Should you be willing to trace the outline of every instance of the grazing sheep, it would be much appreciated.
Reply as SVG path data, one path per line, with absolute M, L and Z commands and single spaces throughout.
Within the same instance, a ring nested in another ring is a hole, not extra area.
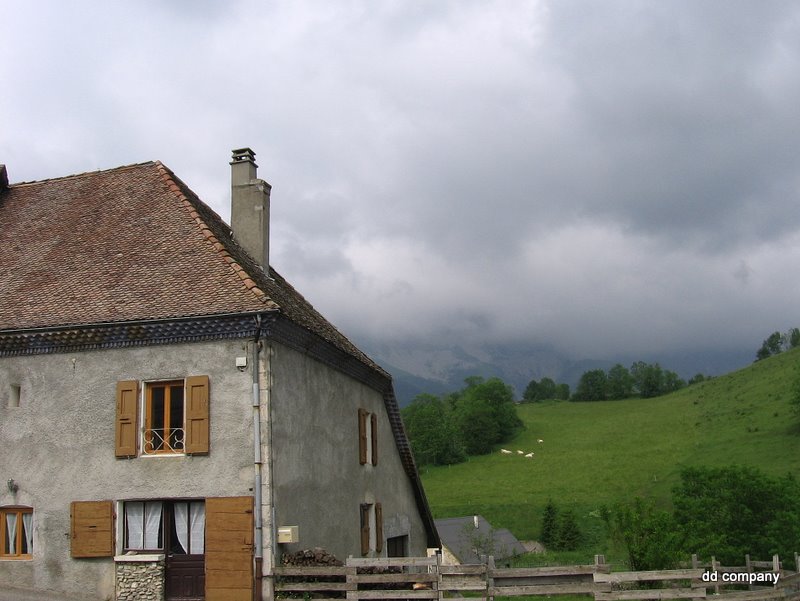
M 532 458 L 534 454 L 535 453 L 531 452 L 527 454 L 524 456 L 527 458 Z
M 513 452 L 509 451 L 511 450 L 501 449 L 501 453 L 506 454 L 510 454 Z
M 525 453 L 521 450 L 517 450 L 517 452 L 518 454 L 522 455 Z
M 538 439 L 537 442 L 541 444 L 541 443 L 545 442 L 541 439 Z

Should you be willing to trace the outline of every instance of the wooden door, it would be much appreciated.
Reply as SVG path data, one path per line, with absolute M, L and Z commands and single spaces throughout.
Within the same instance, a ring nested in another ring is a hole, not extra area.
M 227 498 L 210 498 L 206 500 L 205 580 L 207 601 L 252 601 L 254 585 L 253 554 L 253 497 L 229 497 Z
M 166 558 L 165 565 L 165 601 L 205 601 L 205 559 L 204 554 L 198 551 L 202 550 L 202 546 L 198 546 L 193 539 L 194 536 L 205 537 L 201 531 L 193 532 L 189 522 L 188 502 L 169 502 L 164 505 L 163 519 Z M 178 532 L 178 522 L 182 522 L 183 542 Z M 185 507 L 183 512 L 179 513 L 176 508 L 179 503 Z M 192 501 L 191 505 L 197 505 L 198 501 Z
M 203 555 L 167 554 L 165 569 L 165 601 L 205 601 L 205 564 Z

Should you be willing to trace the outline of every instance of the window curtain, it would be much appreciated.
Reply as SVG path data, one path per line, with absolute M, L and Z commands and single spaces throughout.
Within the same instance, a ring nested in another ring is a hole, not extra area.
M 6 553 L 12 555 L 16 554 L 16 539 L 17 517 L 17 513 L 6 513 L 6 522 L 7 544 Z
M 202 501 L 190 503 L 191 550 L 189 552 L 192 554 L 204 554 L 204 549 L 205 512 L 205 503 Z
M 26 548 L 22 550 L 30 555 L 32 552 L 33 540 L 32 517 L 32 513 L 22 513 L 23 530 L 23 534 L 26 542 Z
M 189 524 L 188 507 L 188 503 L 184 502 L 176 502 L 173 504 L 174 512 L 174 524 L 177 537 L 181 547 L 185 553 L 189 553 L 188 546 Z
M 144 544 L 144 549 L 158 549 L 162 546 L 159 543 L 159 533 L 161 522 L 163 502 L 159 501 L 154 502 L 145 502 L 145 521 Z
M 140 550 L 144 548 L 144 532 L 143 528 L 144 520 L 144 503 L 140 502 L 125 502 L 125 516 L 127 528 L 127 549 Z

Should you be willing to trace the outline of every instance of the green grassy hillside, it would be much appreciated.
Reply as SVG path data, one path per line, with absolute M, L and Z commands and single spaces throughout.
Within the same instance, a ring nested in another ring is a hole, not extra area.
M 560 509 L 573 508 L 590 538 L 602 539 L 602 524 L 596 512 L 601 505 L 632 499 L 635 495 L 653 497 L 661 504 L 668 507 L 672 487 L 677 483 L 681 467 L 743 465 L 758 467 L 770 475 L 800 474 L 800 431 L 788 405 L 793 383 L 800 374 L 800 348 L 754 364 L 742 370 L 704 382 L 660 398 L 588 403 L 556 402 L 520 405 L 518 411 L 527 428 L 503 447 L 514 452 L 510 456 L 497 450 L 490 455 L 471 458 L 466 464 L 424 469 L 422 479 L 435 518 L 481 513 L 496 527 L 508 528 L 521 539 L 538 538 L 542 509 L 550 497 Z M 516 450 L 535 453 L 534 458 L 526 458 Z

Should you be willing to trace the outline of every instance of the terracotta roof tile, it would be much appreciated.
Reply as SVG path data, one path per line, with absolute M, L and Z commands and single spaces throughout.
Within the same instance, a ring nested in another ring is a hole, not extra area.
M 0 193 L 0 299 L 0 331 L 221 314 L 278 311 L 382 374 L 386 374 L 323 317 L 273 269 L 268 278 L 254 260 L 235 242 L 228 225 L 161 162 L 150 162 L 36 182 L 13 184 Z

